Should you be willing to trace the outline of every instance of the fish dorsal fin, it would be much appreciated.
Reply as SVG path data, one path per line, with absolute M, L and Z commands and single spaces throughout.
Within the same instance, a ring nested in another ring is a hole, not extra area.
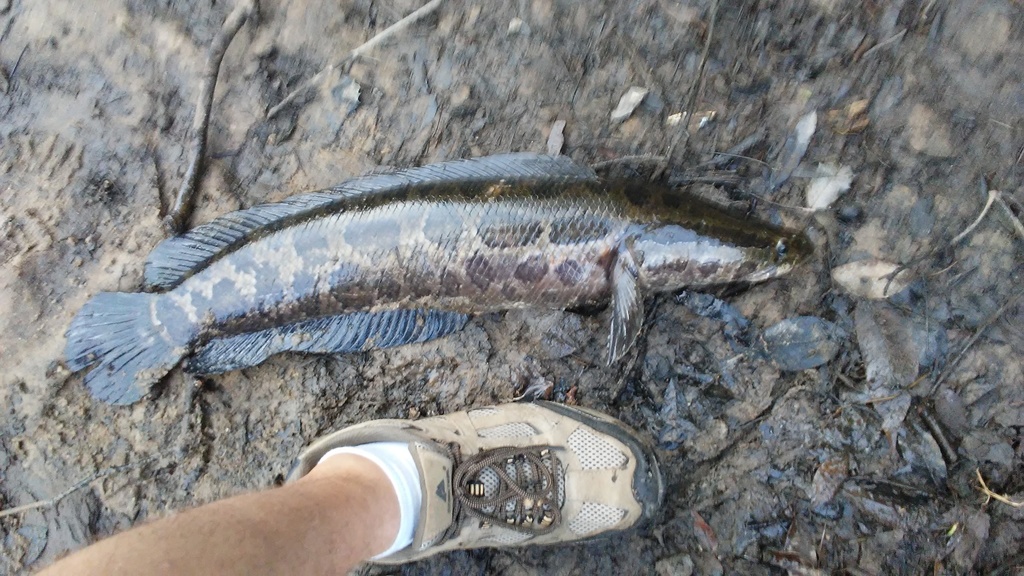
M 608 361 L 609 366 L 621 359 L 634 343 L 640 331 L 644 317 L 643 295 L 638 287 L 638 266 L 630 248 L 623 244 L 618 250 L 612 270 L 612 314 L 609 341 Z
M 421 167 L 359 177 L 322 191 L 293 196 L 280 202 L 260 205 L 227 214 L 197 227 L 182 235 L 165 240 L 156 246 L 147 259 L 144 275 L 144 288 L 153 291 L 170 290 L 224 254 L 229 253 L 256 236 L 276 231 L 298 221 L 331 211 L 342 211 L 370 197 L 385 196 L 411 186 L 449 181 L 524 180 L 547 178 L 584 181 L 598 179 L 593 170 L 565 156 L 552 156 L 529 153 L 514 153 L 438 163 Z
M 198 375 L 213 374 L 254 366 L 262 362 L 272 355 L 287 351 L 317 354 L 353 352 L 384 348 L 436 339 L 461 329 L 469 318 L 464 314 L 447 311 L 424 309 L 401 309 L 381 312 L 360 312 L 308 320 L 255 332 L 211 340 L 195 352 L 186 365 L 188 371 Z

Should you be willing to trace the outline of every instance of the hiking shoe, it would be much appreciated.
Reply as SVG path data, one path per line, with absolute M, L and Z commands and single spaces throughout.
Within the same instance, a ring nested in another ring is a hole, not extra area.
M 480 408 L 419 420 L 377 420 L 349 427 L 321 438 L 301 453 L 288 477 L 291 482 L 308 473 L 326 452 L 334 448 L 378 442 L 408 442 L 421 480 L 422 503 L 412 545 L 374 562 L 385 564 L 406 563 L 448 550 L 570 543 L 604 537 L 625 531 L 654 516 L 664 496 L 664 486 L 652 451 L 622 422 L 592 410 L 546 402 L 510 404 Z

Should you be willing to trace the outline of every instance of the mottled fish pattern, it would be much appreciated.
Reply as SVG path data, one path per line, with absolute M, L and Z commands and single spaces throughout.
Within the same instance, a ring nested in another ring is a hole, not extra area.
M 191 373 L 210 374 L 254 365 L 279 352 L 336 353 L 387 347 L 438 338 L 464 326 L 468 314 L 521 307 L 572 308 L 612 302 L 609 361 L 617 359 L 632 345 L 643 319 L 643 296 L 654 292 L 741 280 L 758 281 L 783 273 L 810 251 L 804 236 L 752 221 L 684 194 L 641 182 L 606 182 L 568 158 L 526 154 L 511 154 L 438 164 L 352 180 L 334 188 L 232 213 L 159 245 L 148 258 L 145 277 L 149 293 L 99 293 L 83 307 L 68 330 L 66 356 L 71 370 L 93 367 L 84 379 L 95 397 L 118 405 L 136 401 L 180 361 Z

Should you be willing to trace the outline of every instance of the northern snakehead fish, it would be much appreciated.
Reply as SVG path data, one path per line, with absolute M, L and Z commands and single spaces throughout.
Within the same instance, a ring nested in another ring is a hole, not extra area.
M 757 282 L 785 273 L 812 251 L 804 234 L 781 229 L 723 209 L 691 195 L 642 181 L 602 181 L 591 169 L 565 158 L 523 153 L 454 161 L 353 179 L 333 188 L 231 213 L 157 245 L 146 262 L 144 293 L 99 293 L 85 304 L 68 329 L 65 356 L 72 371 L 90 368 L 84 380 L 95 398 L 121 405 L 139 400 L 179 362 L 193 374 L 210 374 L 252 366 L 279 352 L 330 353 L 359 351 L 430 340 L 461 329 L 469 314 L 526 307 L 568 309 L 611 303 L 608 362 L 614 362 L 631 347 L 642 326 L 644 297 L 653 293 L 738 281 Z

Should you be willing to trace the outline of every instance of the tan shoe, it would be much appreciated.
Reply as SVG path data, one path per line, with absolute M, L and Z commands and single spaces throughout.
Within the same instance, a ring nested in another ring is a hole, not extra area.
M 309 472 L 329 449 L 375 442 L 408 442 L 419 472 L 423 493 L 422 506 L 411 546 L 375 562 L 396 564 L 417 560 L 446 550 L 569 543 L 604 537 L 627 530 L 654 516 L 664 497 L 664 488 L 654 453 L 623 422 L 591 410 L 546 402 L 531 404 L 506 404 L 418 420 L 379 420 L 356 425 L 322 437 L 301 453 L 288 479 L 293 481 Z

